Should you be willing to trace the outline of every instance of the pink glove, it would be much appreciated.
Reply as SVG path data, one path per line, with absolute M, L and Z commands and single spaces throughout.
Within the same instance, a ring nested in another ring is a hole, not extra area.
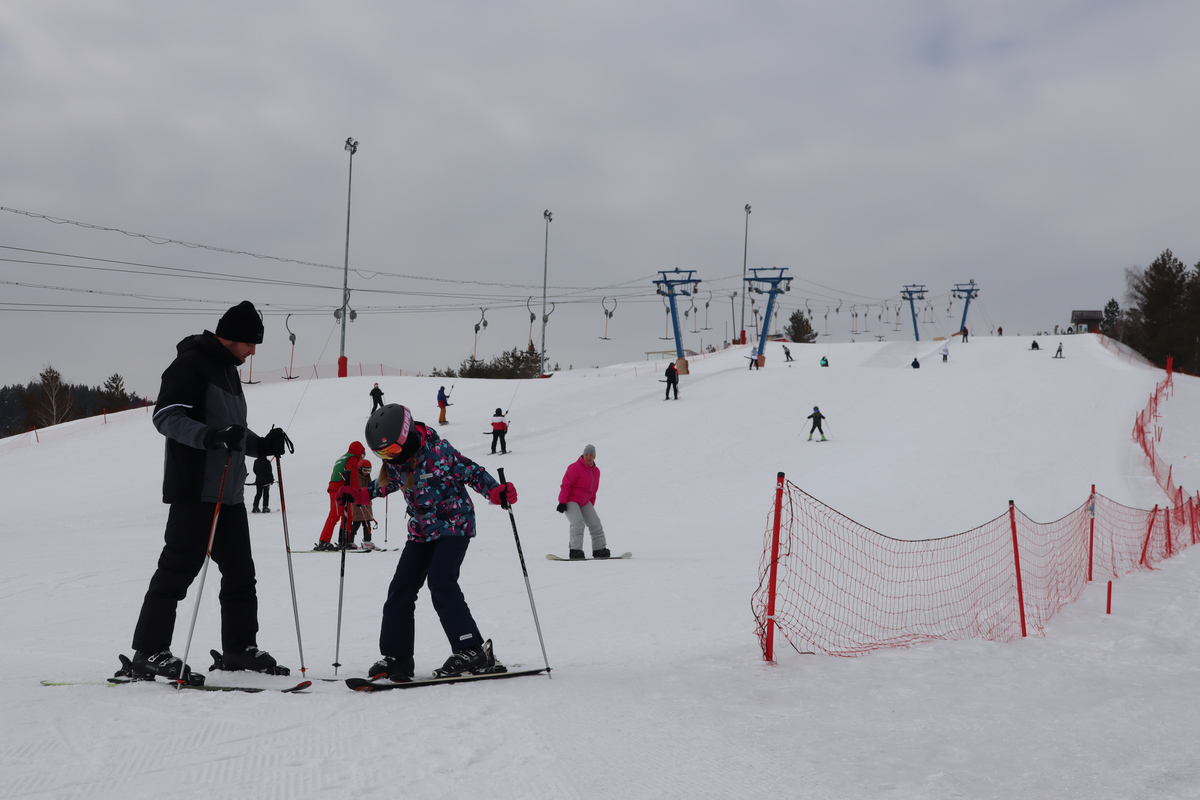
M 370 503 L 370 497 L 368 488 L 361 488 L 343 487 L 337 495 L 337 501 L 339 504 L 352 503 L 362 505 L 366 505 Z
M 506 483 L 492 489 L 489 494 L 489 499 L 492 504 L 500 505 L 505 508 L 517 501 L 517 493 L 515 487 L 512 483 Z

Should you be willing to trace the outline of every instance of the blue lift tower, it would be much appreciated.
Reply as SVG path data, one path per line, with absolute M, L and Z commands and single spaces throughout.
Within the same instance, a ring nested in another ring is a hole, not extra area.
M 966 284 L 955 284 L 952 296 L 956 299 L 965 299 L 964 309 L 962 319 L 959 330 L 960 334 L 965 328 L 965 323 L 970 303 L 973 298 L 977 296 L 979 290 L 973 279 Z
M 661 278 L 653 281 L 657 288 L 657 293 L 667 298 L 674 334 L 677 357 L 676 368 L 679 373 L 684 375 L 689 374 L 688 367 L 683 348 L 681 330 L 678 320 L 678 315 L 675 297 L 680 296 L 690 297 L 698 292 L 699 279 L 695 277 L 695 270 L 681 270 L 677 268 L 671 271 L 660 271 Z
M 761 294 L 768 293 L 768 300 L 756 355 L 760 367 L 765 362 L 764 350 L 769 331 L 774 299 L 777 295 L 790 290 L 792 278 L 785 268 L 751 268 L 752 276 L 745 279 L 748 285 L 746 290 Z M 765 291 L 760 285 L 766 285 Z
M 914 300 L 925 300 L 926 285 L 906 285 L 902 291 L 902 298 L 910 303 L 910 309 L 912 316 L 915 337 L 918 342 L 920 341 L 916 314 Z

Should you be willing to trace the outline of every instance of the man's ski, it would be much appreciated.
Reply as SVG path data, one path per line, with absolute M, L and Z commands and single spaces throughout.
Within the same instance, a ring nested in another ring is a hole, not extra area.
M 208 691 L 256 693 L 267 691 L 278 691 L 286 693 L 295 693 L 302 692 L 310 687 L 313 682 L 306 680 L 301 682 L 294 686 L 283 689 L 267 689 L 259 687 L 235 687 L 227 686 L 179 684 L 172 681 L 164 683 L 153 680 L 114 677 L 104 681 L 54 681 L 42 680 L 41 684 L 47 686 L 64 686 L 83 685 L 114 686 L 132 683 L 155 683 L 181 689 L 196 689 Z
M 351 678 L 344 680 L 347 686 L 356 691 L 371 692 L 413 688 L 427 686 L 517 677 L 535 675 L 549 672 L 544 668 L 535 669 L 487 673 L 483 674 L 466 674 L 452 677 L 438 678 L 434 677 L 404 682 L 393 682 L 387 679 L 375 681 L 363 678 Z
M 376 548 L 370 549 L 357 548 L 345 550 L 347 554 L 354 554 L 374 552 L 386 552 L 399 548 Z M 326 550 L 314 550 L 293 550 L 289 552 L 293 555 L 301 554 L 320 553 L 338 554 L 342 551 L 340 549 Z
M 597 558 L 575 559 L 564 558 L 553 554 L 547 554 L 546 559 L 553 561 L 584 561 L 607 560 L 628 559 L 632 558 L 632 552 L 626 552 L 622 554 L 611 556 L 607 558 Z

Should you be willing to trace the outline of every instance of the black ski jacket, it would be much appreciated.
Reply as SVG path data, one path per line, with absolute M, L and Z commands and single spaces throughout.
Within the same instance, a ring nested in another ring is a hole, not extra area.
M 178 343 L 176 358 L 163 373 L 152 421 L 158 431 L 166 437 L 163 488 L 163 502 L 216 502 L 222 474 L 231 452 L 223 449 L 205 450 L 203 440 L 209 428 L 223 429 L 233 424 L 247 428 L 242 450 L 233 451 L 220 502 L 232 505 L 244 503 L 244 485 L 247 475 L 245 455 L 258 456 L 259 437 L 248 429 L 246 403 L 236 369 L 237 361 L 211 331 L 189 336 Z

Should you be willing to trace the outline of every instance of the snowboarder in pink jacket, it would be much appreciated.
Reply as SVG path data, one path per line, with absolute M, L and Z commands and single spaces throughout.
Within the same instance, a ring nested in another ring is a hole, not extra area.
M 568 467 L 562 480 L 557 511 L 566 514 L 570 524 L 569 533 L 569 559 L 574 560 L 586 559 L 583 549 L 583 533 L 585 524 L 591 536 L 593 558 L 610 558 L 610 552 L 607 546 L 602 524 L 594 508 L 601 471 L 595 464 L 595 446 L 587 444 L 580 458 Z

